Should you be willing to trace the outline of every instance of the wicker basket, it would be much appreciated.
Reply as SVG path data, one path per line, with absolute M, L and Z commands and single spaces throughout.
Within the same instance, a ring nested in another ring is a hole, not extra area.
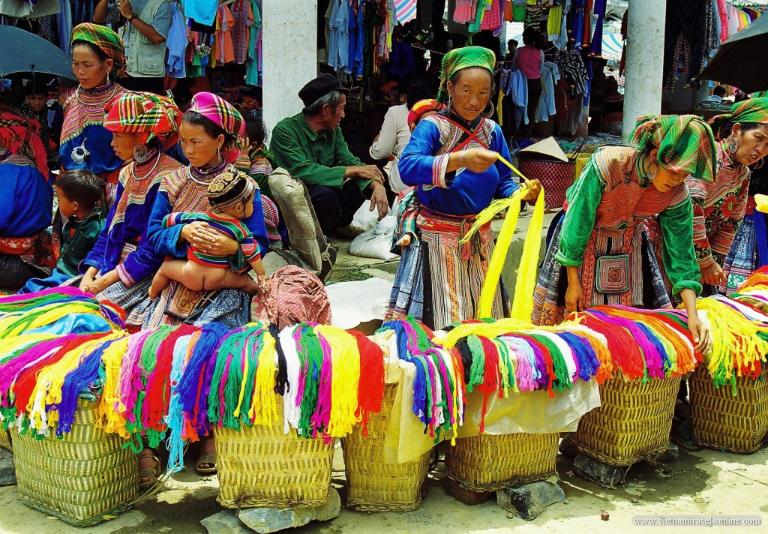
M 689 380 L 693 430 L 695 442 L 703 446 L 714 449 L 724 449 L 731 452 L 746 454 L 756 451 L 761 445 L 768 432 L 768 369 L 764 370 L 758 381 L 744 377 L 736 377 L 736 393 L 735 397 L 729 384 L 716 389 L 709 373 L 704 367 L 699 367 Z
M 465 489 L 477 492 L 493 491 L 547 478 L 556 473 L 556 458 L 558 450 L 559 434 L 533 434 L 518 433 L 505 435 L 484 435 L 457 439 L 456 445 L 448 448 L 446 455 L 447 475 Z
M 398 464 L 384 464 L 383 459 L 383 450 L 384 436 L 389 423 L 391 413 L 397 391 L 397 384 L 385 385 L 382 409 L 379 414 L 372 414 L 367 424 L 368 436 L 364 437 L 360 426 L 356 427 L 352 434 L 342 440 L 348 488 L 347 507 L 355 510 L 368 512 L 411 511 L 419 507 L 424 494 L 424 484 L 428 472 L 430 454 L 426 453 L 417 461 Z
M 92 402 L 80 401 L 76 413 L 72 431 L 61 439 L 51 438 L 40 441 L 29 435 L 19 435 L 15 428 L 12 433 L 19 496 L 26 505 L 78 527 L 91 526 L 106 521 L 108 517 L 125 510 L 137 494 L 138 472 L 137 457 L 129 450 L 122 447 L 123 443 L 118 436 L 105 434 L 94 426 L 96 407 Z
M 625 381 L 621 376 L 606 382 L 600 386 L 601 407 L 594 409 L 581 418 L 577 431 L 572 435 L 572 439 L 579 451 L 610 465 L 617 466 L 627 466 L 655 456 L 667 450 L 676 400 L 681 378 L 650 379 L 645 384 L 641 380 Z
M 564 162 L 550 159 L 526 158 L 520 157 L 519 162 L 520 171 L 528 178 L 540 180 L 545 193 L 545 209 L 550 210 L 558 210 L 562 208 L 566 198 L 566 191 L 574 182 L 575 162 Z
M 235 509 L 251 507 L 288 508 L 296 506 L 313 506 L 325 503 L 329 496 L 333 455 L 333 441 L 326 442 L 321 438 L 311 439 L 298 436 L 295 431 L 283 433 L 282 397 L 278 396 L 278 423 L 271 426 L 259 425 L 244 427 L 239 431 L 219 428 L 214 430 L 217 453 L 217 467 L 220 490 L 217 501 L 224 507 Z

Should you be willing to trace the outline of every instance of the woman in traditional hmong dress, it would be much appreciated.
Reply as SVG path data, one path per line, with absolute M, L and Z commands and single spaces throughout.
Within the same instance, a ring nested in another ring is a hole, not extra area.
M 765 218 L 762 214 L 755 212 L 753 194 L 761 192 L 759 181 L 753 184 L 750 191 L 750 166 L 760 162 L 768 153 L 768 98 L 754 98 L 734 104 L 731 113 L 713 118 L 713 127 L 720 141 L 718 145 L 718 171 L 714 184 L 689 184 L 694 204 L 694 237 L 703 281 L 713 293 L 716 285 L 720 292 L 731 293 L 761 264 L 768 262 L 768 257 L 759 258 L 759 241 L 764 251 L 768 251 Z
M 55 263 L 51 256 L 51 241 L 46 229 L 51 225 L 53 192 L 48 179 L 47 159 L 44 145 L 37 132 L 37 125 L 11 110 L 1 110 L 0 115 L 0 185 L 4 193 L 0 196 L 0 289 L 16 291 L 31 278 L 47 276 Z
M 509 151 L 500 126 L 483 116 L 490 102 L 495 55 L 486 48 L 473 46 L 450 51 L 443 59 L 438 100 L 448 103 L 445 111 L 423 119 L 414 130 L 410 142 L 400 157 L 399 168 L 401 178 L 406 185 L 415 186 L 415 190 L 404 198 L 399 216 L 399 226 L 411 235 L 411 242 L 403 251 L 391 296 L 387 315 L 389 319 L 413 316 L 433 328 L 442 328 L 454 322 L 475 317 L 477 304 L 493 246 L 490 224 L 486 225 L 464 246 L 459 241 L 473 223 L 476 215 L 488 206 L 494 198 L 510 197 L 520 186 L 512 180 L 511 171 L 498 161 L 499 154 L 509 159 Z M 494 298 L 493 314 L 497 319 L 503 316 L 506 304 L 501 291 Z M 536 200 L 540 187 L 537 181 L 528 182 L 527 200 Z
M 656 116 L 640 118 L 632 138 L 636 147 L 603 147 L 594 154 L 576 183 L 568 191 L 564 217 L 555 231 L 546 254 L 535 293 L 533 319 L 536 324 L 550 325 L 560 323 L 568 313 L 597 305 L 610 304 L 653 308 L 670 306 L 671 302 L 652 246 L 646 235 L 644 221 L 658 216 L 663 237 L 664 266 L 673 286 L 673 294 L 680 295 L 688 313 L 688 326 L 699 346 L 709 344 L 709 333 L 696 312 L 696 294 L 702 291 L 693 243 L 693 210 L 685 179 L 689 175 L 711 183 L 714 175 L 715 142 L 710 127 L 694 116 Z
M 232 263 L 232 269 L 241 273 L 250 267 L 236 242 L 201 222 L 165 227 L 162 222 L 164 217 L 172 212 L 203 212 L 211 209 L 208 199 L 208 186 L 215 177 L 225 171 L 240 172 L 232 166 L 239 156 L 238 141 L 245 133 L 245 123 L 240 113 L 223 99 L 211 93 L 201 92 L 194 95 L 190 108 L 184 115 L 180 130 L 182 148 L 191 165 L 166 174 L 156 199 L 149 222 L 148 240 L 160 257 L 186 259 L 188 245 L 192 245 L 202 253 L 236 258 Z M 150 328 L 165 324 L 221 322 L 233 328 L 246 324 L 250 319 L 250 296 L 242 290 L 228 289 L 204 293 L 191 290 L 174 281 L 151 304 L 144 326 Z M 261 250 L 266 251 L 269 247 L 259 189 L 255 187 L 253 215 L 243 221 L 260 244 Z M 201 443 L 201 452 L 196 465 L 197 472 L 203 475 L 216 473 L 215 446 L 211 437 Z
M 126 323 L 135 328 L 141 327 L 149 303 L 148 290 L 153 276 L 164 259 L 154 251 L 147 238 L 147 228 L 150 214 L 161 183 L 167 174 L 182 167 L 177 161 L 162 153 L 163 149 L 176 143 L 182 114 L 170 99 L 149 93 L 124 92 L 112 105 L 104 118 L 104 127 L 113 134 L 112 144 L 118 157 L 129 162 L 121 171 L 114 204 L 108 214 L 104 229 L 94 247 L 79 267 L 83 275 L 80 288 L 119 305 L 129 313 Z
M 112 205 L 116 192 L 120 167 L 124 164 L 111 146 L 112 134 L 103 125 L 104 111 L 114 99 L 118 98 L 125 89 L 113 80 L 124 72 L 125 56 L 123 44 L 118 35 L 108 27 L 90 23 L 83 23 L 73 28 L 72 39 L 73 71 L 80 85 L 64 102 L 64 116 L 59 153 L 61 167 L 65 170 L 88 169 L 104 181 L 108 206 Z

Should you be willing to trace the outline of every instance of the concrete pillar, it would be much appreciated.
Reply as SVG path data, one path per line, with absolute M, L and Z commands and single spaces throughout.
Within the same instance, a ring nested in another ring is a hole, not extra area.
M 263 120 L 269 132 L 283 118 L 296 114 L 302 109 L 302 104 L 298 96 L 298 92 L 302 86 L 317 76 L 317 0 L 269 0 L 262 3 L 263 37 Z
M 666 6 L 666 0 L 643 0 L 643 2 L 635 1 L 629 4 L 625 83 L 623 135 L 626 141 L 629 137 L 639 116 L 649 114 L 659 114 L 661 110 L 663 79 L 663 67 Z

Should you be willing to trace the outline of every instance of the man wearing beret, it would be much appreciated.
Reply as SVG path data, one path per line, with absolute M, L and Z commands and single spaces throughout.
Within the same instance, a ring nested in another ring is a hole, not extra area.
M 350 152 L 339 125 L 345 114 L 346 94 L 338 79 L 331 74 L 323 74 L 305 85 L 298 94 L 305 106 L 299 114 L 282 120 L 274 127 L 270 148 L 276 164 L 283 168 L 306 185 L 323 233 L 328 234 L 333 230 L 347 226 L 351 223 L 354 214 L 366 199 L 370 199 L 370 210 L 377 209 L 380 219 L 388 212 L 388 202 L 384 186 L 384 177 L 376 166 L 364 164 Z

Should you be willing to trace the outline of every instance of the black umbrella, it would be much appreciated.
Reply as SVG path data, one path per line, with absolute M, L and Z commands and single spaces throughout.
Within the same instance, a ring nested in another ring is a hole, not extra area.
M 713 80 L 721 83 L 735 86 L 748 93 L 768 89 L 768 30 L 768 16 L 761 16 L 746 28 L 731 37 L 719 47 L 715 55 L 696 78 L 700 80 Z
M 41 73 L 74 79 L 71 67 L 71 58 L 57 47 L 48 41 L 34 34 L 13 26 L 0 25 L 0 71 L 0 76 L 5 76 L 17 73 Z

